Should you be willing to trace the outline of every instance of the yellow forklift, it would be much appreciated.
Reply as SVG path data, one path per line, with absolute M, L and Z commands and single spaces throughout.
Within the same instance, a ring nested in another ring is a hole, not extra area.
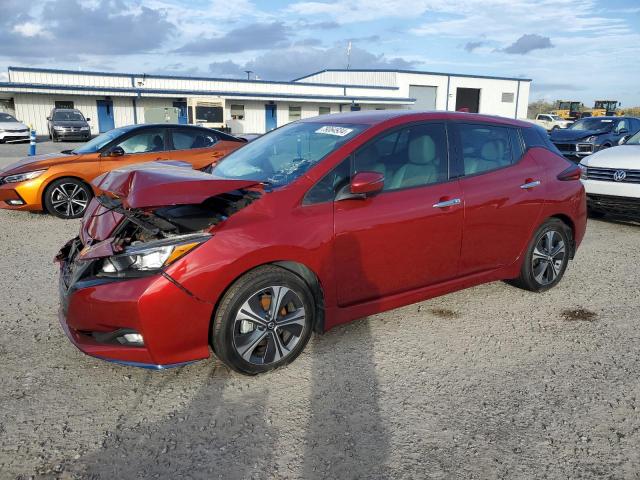
M 557 115 L 566 120 L 576 120 L 582 117 L 582 110 L 584 106 L 582 102 L 576 101 L 562 101 L 560 100 L 556 102 L 556 109 L 552 113 Z
M 622 105 L 616 100 L 596 100 L 593 108 L 591 112 L 591 116 L 597 117 L 602 116 L 619 116 L 624 114 L 617 109 Z

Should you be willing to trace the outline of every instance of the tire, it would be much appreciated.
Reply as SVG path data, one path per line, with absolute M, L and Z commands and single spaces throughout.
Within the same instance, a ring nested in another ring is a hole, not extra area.
M 84 213 L 93 195 L 92 189 L 86 184 L 80 180 L 73 178 L 62 178 L 52 182 L 45 190 L 43 201 L 46 211 L 52 215 L 64 219 L 73 219 L 81 217 Z
M 56 143 L 60 141 L 59 137 L 54 133 L 52 133 L 52 141 Z
M 315 318 L 315 300 L 306 282 L 296 275 L 280 267 L 270 265 L 256 268 L 238 279 L 228 290 L 222 298 L 214 315 L 211 332 L 212 346 L 216 356 L 232 369 L 245 375 L 254 375 L 272 370 L 291 362 L 302 352 L 310 337 Z M 278 304 L 283 308 L 272 307 L 273 297 L 280 298 Z M 274 321 L 271 310 L 277 310 Z
M 542 292 L 554 287 L 562 279 L 570 258 L 572 245 L 571 241 L 572 235 L 570 228 L 561 220 L 553 218 L 543 223 L 535 232 L 528 246 L 519 277 L 511 282 L 517 287 L 536 292 Z M 548 252 L 548 243 L 551 239 L 551 252 Z M 548 261 L 553 258 L 553 262 Z

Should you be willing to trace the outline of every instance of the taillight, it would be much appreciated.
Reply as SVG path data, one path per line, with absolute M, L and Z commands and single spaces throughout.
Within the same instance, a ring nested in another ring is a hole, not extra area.
M 558 180 L 565 181 L 580 180 L 582 172 L 578 165 L 572 165 L 557 175 Z

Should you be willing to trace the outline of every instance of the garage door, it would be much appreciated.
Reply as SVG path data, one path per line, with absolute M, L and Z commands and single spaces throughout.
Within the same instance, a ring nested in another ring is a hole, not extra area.
M 437 87 L 433 86 L 425 86 L 409 85 L 409 97 L 417 99 L 414 105 L 409 106 L 409 109 L 414 110 L 436 110 L 436 99 Z

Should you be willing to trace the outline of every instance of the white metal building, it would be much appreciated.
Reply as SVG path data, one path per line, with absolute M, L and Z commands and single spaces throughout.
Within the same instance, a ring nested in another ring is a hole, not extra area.
M 400 70 L 324 70 L 289 82 L 275 81 L 227 79 L 42 69 L 26 67 L 9 67 L 9 82 L 0 82 L 0 109 L 13 113 L 22 121 L 33 126 L 41 136 L 48 134 L 46 118 L 54 107 L 79 109 L 89 120 L 93 134 L 133 123 L 156 122 L 158 118 L 185 123 L 201 123 L 217 127 L 229 127 L 233 133 L 261 133 L 297 119 L 341 111 L 375 109 L 465 110 L 514 118 L 526 118 L 531 79 L 493 77 Z

